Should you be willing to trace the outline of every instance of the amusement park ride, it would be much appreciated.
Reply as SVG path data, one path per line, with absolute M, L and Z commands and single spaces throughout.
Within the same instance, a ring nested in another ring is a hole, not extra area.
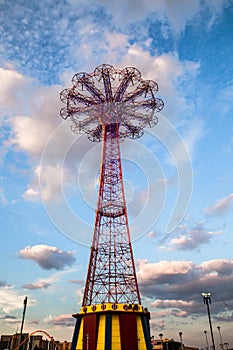
M 155 112 L 159 112 L 163 107 L 163 100 L 154 97 L 158 90 L 158 84 L 151 80 L 143 80 L 139 71 L 135 68 L 129 67 L 119 70 L 110 65 L 104 64 L 95 68 L 94 73 L 76 73 L 72 80 L 73 88 L 66 89 L 61 92 L 61 101 L 67 104 L 61 111 L 61 116 L 72 121 L 72 130 L 76 133 L 86 133 L 88 138 L 94 142 L 102 142 L 102 154 L 100 170 L 99 189 L 93 238 L 82 306 L 80 312 L 74 315 L 76 322 L 72 343 L 72 350 L 147 350 L 151 349 L 149 322 L 150 314 L 147 309 L 142 306 L 136 275 L 129 229 L 124 191 L 120 150 L 120 142 L 127 137 L 134 139 L 142 137 L 144 127 L 153 127 L 158 122 Z

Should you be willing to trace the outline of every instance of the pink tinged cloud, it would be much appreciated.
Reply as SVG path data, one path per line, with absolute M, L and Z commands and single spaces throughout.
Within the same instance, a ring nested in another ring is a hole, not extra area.
M 173 239 L 170 242 L 169 250 L 192 250 L 197 249 L 200 245 L 205 244 L 207 244 L 214 236 L 222 234 L 222 232 L 218 231 L 214 232 L 209 230 L 204 227 L 202 223 L 197 223 L 195 227 L 189 231 L 185 231 L 184 233 Z
M 163 318 L 169 316 L 171 314 L 171 310 L 170 310 L 166 309 L 168 310 L 163 310 L 152 312 L 151 313 L 152 317 L 156 319 L 161 318 Z
M 189 316 L 189 313 L 183 310 L 172 310 L 171 313 L 171 315 L 178 317 L 185 317 Z
M 63 270 L 66 266 L 70 266 L 74 264 L 76 260 L 74 256 L 74 252 L 67 251 L 67 252 L 61 250 L 56 247 L 44 245 L 37 245 L 33 246 L 28 246 L 23 249 L 19 251 L 18 255 L 20 258 L 33 260 L 36 263 L 43 269 L 47 270 L 54 269 L 59 270 Z
M 230 276 L 232 275 L 233 267 L 233 259 L 229 260 L 223 259 L 214 259 L 216 260 L 204 261 L 201 265 L 202 270 L 205 274 L 207 273 L 211 274 L 216 273 L 217 275 L 226 276 Z
M 75 319 L 69 314 L 62 314 L 58 316 L 48 316 L 45 320 L 48 324 L 56 326 L 60 326 L 73 327 L 75 322 Z
M 51 287 L 51 284 L 46 282 L 37 282 L 39 283 L 35 283 L 27 284 L 23 285 L 22 288 L 30 290 L 43 289 L 45 289 L 49 287 L 50 285 Z
M 38 325 L 40 323 L 39 320 L 29 320 L 28 322 L 27 320 L 28 324 L 33 325 Z
M 204 209 L 205 213 L 208 215 L 222 215 L 226 213 L 232 206 L 233 202 L 233 193 L 231 194 L 230 194 L 226 197 L 218 200 L 213 206 L 209 206 Z
M 196 265 L 192 262 L 186 261 L 166 261 L 164 260 L 157 263 L 150 263 L 149 264 L 147 260 L 139 260 L 138 265 L 138 273 L 137 271 L 138 278 L 140 282 L 147 280 L 151 280 L 149 279 L 155 280 L 162 276 L 167 275 L 171 276 L 172 275 L 184 275 L 191 271 L 194 267 Z
M 196 303 L 193 301 L 175 300 L 161 300 L 159 299 L 152 303 L 151 304 L 152 307 L 165 308 L 170 307 L 175 308 L 190 307 L 194 305 Z

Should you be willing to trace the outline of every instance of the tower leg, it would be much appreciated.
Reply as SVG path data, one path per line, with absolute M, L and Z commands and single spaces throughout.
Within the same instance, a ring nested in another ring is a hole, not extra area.
M 76 318 L 76 322 L 74 331 L 72 340 L 71 349 L 72 350 L 76 350 L 76 348 L 78 340 L 78 336 L 80 332 L 80 328 L 82 317 L 79 316 L 81 315 L 75 314 L 77 315 L 72 315 Z

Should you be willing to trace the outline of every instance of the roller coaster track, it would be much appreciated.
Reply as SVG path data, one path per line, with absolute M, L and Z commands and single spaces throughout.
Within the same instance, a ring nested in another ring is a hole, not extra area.
M 41 330 L 38 330 L 34 331 L 28 335 L 28 337 L 23 340 L 18 346 L 18 347 L 15 348 L 15 350 L 19 350 L 20 347 L 30 339 L 30 337 L 36 333 L 42 333 L 46 335 L 52 342 L 55 346 L 56 347 L 57 347 L 57 343 L 54 341 L 53 337 L 52 337 L 45 331 Z

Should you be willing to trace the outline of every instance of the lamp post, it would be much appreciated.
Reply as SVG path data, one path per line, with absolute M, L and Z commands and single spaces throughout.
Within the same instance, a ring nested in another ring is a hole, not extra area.
M 211 304 L 211 293 L 202 293 L 203 300 L 207 307 L 207 310 L 209 322 L 210 329 L 212 341 L 213 350 L 215 350 L 215 346 L 213 333 L 211 319 L 210 315 L 210 311 L 209 304 Z
M 86 340 L 87 338 L 86 346 L 86 350 L 89 350 L 89 341 L 90 335 L 88 334 L 86 334 Z
M 180 330 L 179 334 L 181 346 L 181 350 L 184 350 L 183 342 L 182 335 L 183 334 Z
M 218 332 L 219 330 L 220 342 L 220 348 L 223 349 L 223 341 L 220 329 L 220 326 L 217 326 Z
M 20 333 L 18 345 L 18 349 L 19 348 L 21 343 L 23 330 L 24 323 L 26 310 L 27 304 L 27 297 L 25 297 L 24 302 L 23 314 L 22 319 Z
M 163 334 L 161 332 L 159 335 L 161 342 L 161 350 L 163 350 L 163 339 L 162 341 Z
M 206 349 L 209 350 L 208 338 L 207 337 L 207 332 L 205 329 L 204 332 L 206 340 Z

